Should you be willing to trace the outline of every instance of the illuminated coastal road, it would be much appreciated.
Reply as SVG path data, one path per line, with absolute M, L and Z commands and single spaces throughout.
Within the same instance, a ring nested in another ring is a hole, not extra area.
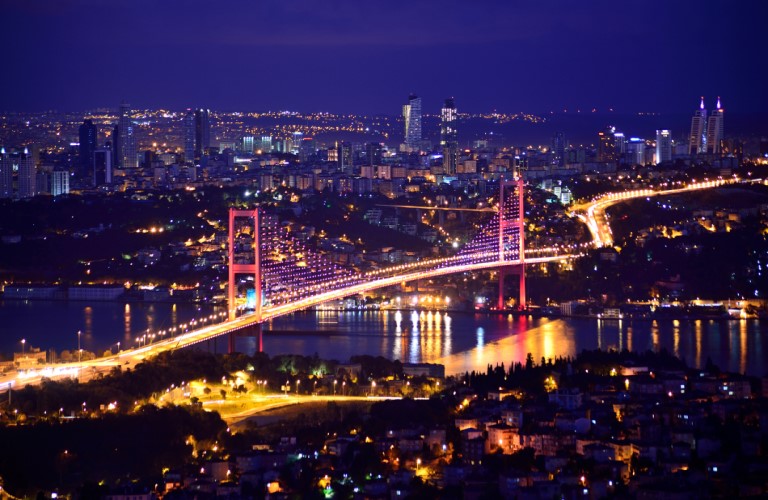
M 670 195 L 705 189 L 715 188 L 727 184 L 731 184 L 739 181 L 718 180 L 692 184 L 685 187 L 665 190 L 655 190 L 647 189 L 607 194 L 590 203 L 575 206 L 573 211 L 581 211 L 585 213 L 577 215 L 587 226 L 592 236 L 594 247 L 612 246 L 613 242 L 613 235 L 605 213 L 608 208 L 621 202 L 633 199 L 663 195 Z

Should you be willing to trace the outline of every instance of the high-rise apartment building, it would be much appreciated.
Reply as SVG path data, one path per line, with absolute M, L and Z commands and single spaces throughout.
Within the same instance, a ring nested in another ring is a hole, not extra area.
M 189 108 L 183 119 L 183 129 L 184 159 L 185 163 L 193 164 L 195 160 L 195 138 L 196 134 L 195 117 L 195 112 Z
M 381 143 L 372 142 L 367 144 L 366 149 L 366 161 L 367 165 L 371 166 L 375 166 L 381 164 L 382 160 L 382 156 L 383 150 Z
M 291 136 L 291 146 L 290 150 L 294 155 L 299 155 L 302 147 L 303 133 L 299 131 L 294 131 Z M 303 161 L 305 160 L 300 160 Z
M 138 167 L 138 160 L 135 131 L 135 127 L 131 119 L 131 110 L 129 104 L 123 102 L 120 106 L 118 121 L 117 134 L 118 139 L 116 152 L 117 152 L 118 167 L 125 169 Z
M 706 148 L 707 153 L 718 155 L 722 153 L 722 145 L 724 130 L 724 110 L 721 106 L 720 97 L 718 96 L 716 108 L 709 117 L 707 121 Z
M 18 190 L 17 197 L 21 199 L 34 197 L 37 193 L 36 188 L 36 180 L 37 168 L 32 154 L 26 148 L 21 152 L 10 156 L 13 165 L 13 169 L 18 171 Z
M 405 131 L 404 135 L 405 143 L 409 150 L 417 152 L 420 147 L 422 136 L 422 103 L 421 98 L 415 95 L 411 94 L 408 99 L 408 103 L 403 106 L 403 114 Z
M 14 165 L 11 159 L 11 154 L 6 152 L 6 148 L 0 148 L 0 199 L 7 199 L 13 197 L 13 181 Z
M 563 132 L 557 132 L 553 137 L 552 141 L 551 160 L 551 165 L 563 166 L 565 163 L 565 153 L 567 146 L 565 135 Z
M 314 138 L 310 137 L 302 137 L 301 142 L 298 146 L 298 152 L 299 158 L 301 162 L 306 162 L 316 155 L 316 147 Z
M 446 175 L 455 175 L 457 170 L 458 158 L 458 140 L 456 124 L 457 120 L 457 109 L 453 98 L 449 98 L 445 100 L 444 105 L 441 111 L 441 143 L 443 155 L 443 170 Z
M 701 153 L 706 153 L 707 149 L 707 111 L 705 107 L 703 95 L 701 98 L 700 107 L 695 113 L 691 122 L 691 129 L 689 139 L 689 154 L 693 155 Z
M 210 146 L 210 130 L 209 109 L 200 109 L 195 110 L 195 161 L 199 161 L 207 152 L 207 150 Z
M 97 147 L 97 129 L 92 120 L 86 118 L 79 128 L 79 154 L 80 176 L 86 176 L 90 170 L 90 167 L 92 163 L 93 153 Z
M 51 172 L 50 189 L 51 196 L 57 196 L 69 194 L 70 191 L 69 180 L 70 173 L 65 170 L 55 170 Z
M 36 188 L 36 176 L 37 172 L 36 163 L 34 157 L 26 147 L 23 151 L 8 151 L 4 148 L 0 148 L 0 198 L 14 198 L 18 199 L 34 197 L 37 193 Z M 16 177 L 16 192 L 14 192 L 14 177 Z
M 272 152 L 273 146 L 272 140 L 272 136 L 266 135 L 261 136 L 260 147 L 261 152 L 265 154 Z
M 255 148 L 254 137 L 252 136 L 243 136 L 242 139 L 241 151 L 244 153 L 251 154 L 253 153 Z
M 113 151 L 108 147 L 95 150 L 93 157 L 92 176 L 92 181 L 94 186 L 100 186 L 112 183 L 113 157 Z
M 348 142 L 341 142 L 337 144 L 337 161 L 339 170 L 345 173 L 351 173 L 352 169 L 353 161 L 353 156 L 352 145 Z
M 672 161 L 672 140 L 671 131 L 666 129 L 656 130 L 656 164 L 668 162 Z
M 605 131 L 598 132 L 598 161 L 603 162 L 612 163 L 618 161 L 617 142 L 615 135 L 616 132 L 615 127 L 607 127 Z

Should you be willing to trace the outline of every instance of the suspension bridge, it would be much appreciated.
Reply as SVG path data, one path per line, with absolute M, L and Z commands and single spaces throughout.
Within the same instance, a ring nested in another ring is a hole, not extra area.
M 498 309 L 504 309 L 504 273 L 510 267 L 517 268 L 520 279 L 520 292 L 519 307 L 526 307 L 524 265 L 572 258 L 571 254 L 558 254 L 555 250 L 526 252 L 524 244 L 524 192 L 522 180 L 500 182 L 499 203 L 490 221 L 478 228 L 476 236 L 454 255 L 389 266 L 361 273 L 335 263 L 326 256 L 309 248 L 300 241 L 291 237 L 290 233 L 276 218 L 265 216 L 259 209 L 245 210 L 229 210 L 229 238 L 228 321 L 222 326 L 228 329 L 230 351 L 234 349 L 234 339 L 238 330 L 251 329 L 247 333 L 257 335 L 261 346 L 260 324 L 271 319 L 330 301 L 404 283 L 457 273 L 490 269 L 498 269 L 499 281 Z M 242 285 L 253 288 L 252 313 L 237 317 L 237 297 Z M 217 328 L 200 337 L 200 341 L 220 334 Z M 247 220 L 248 226 L 238 225 L 239 218 Z M 238 278 L 247 274 L 247 282 Z M 408 206 L 403 208 L 425 208 Z
M 233 352 L 236 335 L 256 336 L 261 351 L 261 326 L 264 322 L 327 302 L 409 282 L 452 274 L 495 269 L 499 277 L 498 309 L 504 309 L 504 274 L 516 269 L 520 280 L 519 308 L 525 307 L 525 265 L 569 260 L 580 255 L 580 247 L 525 248 L 523 181 L 519 180 L 500 182 L 499 203 L 490 220 L 477 228 L 476 236 L 454 255 L 433 258 L 361 272 L 339 265 L 292 236 L 289 229 L 281 225 L 278 220 L 256 208 L 249 210 L 229 210 L 229 258 L 228 309 L 226 313 L 196 320 L 158 336 L 154 342 L 119 351 L 116 355 L 75 363 L 48 365 L 0 379 L 0 391 L 20 385 L 39 383 L 44 378 L 78 377 L 83 380 L 119 365 L 131 366 L 162 352 L 186 347 L 227 334 L 229 350 Z M 672 189 L 640 190 L 606 194 L 591 202 L 574 208 L 592 233 L 593 247 L 610 246 L 612 239 L 605 211 L 610 205 L 631 199 L 712 188 L 732 183 L 761 181 L 718 180 L 691 184 Z M 253 289 L 252 313 L 237 304 L 239 291 Z

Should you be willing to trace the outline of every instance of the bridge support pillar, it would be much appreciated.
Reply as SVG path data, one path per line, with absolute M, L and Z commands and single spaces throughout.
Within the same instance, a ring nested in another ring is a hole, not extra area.
M 526 309 L 527 305 L 526 289 L 525 265 L 524 263 L 521 263 L 519 273 L 519 279 L 520 277 L 519 285 L 520 289 L 519 296 L 519 300 L 518 307 L 521 311 Z
M 236 331 L 230 332 L 227 334 L 228 346 L 228 354 L 232 354 L 236 352 L 236 337 L 253 337 L 257 339 L 258 352 L 263 352 L 263 346 L 262 323 L 256 323 L 244 329 Z
M 227 334 L 228 344 L 228 348 L 227 350 L 228 354 L 234 354 L 236 351 L 236 336 L 237 336 L 236 332 L 230 332 Z
M 229 208 L 228 253 L 228 317 L 229 321 L 235 320 L 237 311 L 236 300 L 237 287 L 236 278 L 238 274 L 253 274 L 254 281 L 255 303 L 255 314 L 261 319 L 262 307 L 262 279 L 261 266 L 260 213 L 258 208 L 250 210 L 238 210 Z M 253 218 L 253 256 L 254 260 L 253 264 L 236 263 L 235 242 L 236 234 L 235 217 L 242 217 Z
M 504 293 L 504 267 L 499 267 L 498 272 L 499 272 L 498 285 L 498 294 L 497 309 L 501 311 L 505 308 Z

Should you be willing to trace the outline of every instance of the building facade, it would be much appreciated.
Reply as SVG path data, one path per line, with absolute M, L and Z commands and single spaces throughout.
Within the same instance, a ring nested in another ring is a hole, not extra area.
M 410 151 L 418 151 L 420 147 L 422 136 L 422 102 L 421 98 L 415 95 L 411 94 L 408 99 L 408 103 L 403 106 L 403 114 L 405 131 L 404 136 L 406 145 Z
M 447 98 L 441 111 L 441 144 L 443 155 L 443 172 L 447 175 L 455 175 L 457 171 L 458 157 L 458 137 L 456 124 L 457 120 L 457 110 L 454 98 Z

